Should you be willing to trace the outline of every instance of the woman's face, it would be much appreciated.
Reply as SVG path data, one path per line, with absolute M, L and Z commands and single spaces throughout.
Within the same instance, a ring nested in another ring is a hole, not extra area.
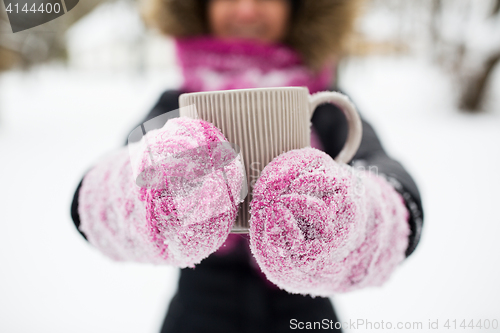
M 209 25 L 212 35 L 224 39 L 253 39 L 268 43 L 272 43 L 282 41 L 286 35 L 288 28 L 288 24 L 291 11 L 290 0 L 210 0 L 208 4 L 208 19 Z

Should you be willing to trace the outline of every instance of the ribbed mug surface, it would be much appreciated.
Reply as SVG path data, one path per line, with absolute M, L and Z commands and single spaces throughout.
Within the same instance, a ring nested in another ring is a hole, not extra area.
M 232 231 L 234 233 L 248 233 L 250 216 L 249 209 L 249 204 L 252 199 L 252 189 L 265 166 L 281 153 L 294 149 L 310 146 L 310 115 L 309 92 L 306 87 L 285 87 L 283 88 L 260 88 L 192 93 L 182 94 L 179 99 L 180 109 L 180 116 L 184 116 L 194 118 L 198 117 L 213 124 L 222 131 L 228 141 L 237 145 L 241 150 L 248 183 L 248 195 L 241 204 Z M 195 108 L 188 108 L 189 105 L 195 105 Z

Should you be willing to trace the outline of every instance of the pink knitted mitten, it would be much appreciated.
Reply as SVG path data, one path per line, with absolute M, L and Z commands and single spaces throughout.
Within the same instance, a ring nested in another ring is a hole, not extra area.
M 79 195 L 80 228 L 91 243 L 107 256 L 119 261 L 134 261 L 173 265 L 181 267 L 192 267 L 218 249 L 224 242 L 231 230 L 240 201 L 240 192 L 244 175 L 240 156 L 226 146 L 227 140 L 218 128 L 206 121 L 182 117 L 169 120 L 163 128 L 149 131 L 133 151 L 132 161 L 127 148 L 123 148 L 105 158 L 92 169 L 84 178 Z
M 250 207 L 250 248 L 258 264 L 269 280 L 281 288 L 291 293 L 309 294 L 313 296 L 329 296 L 337 292 L 345 292 L 369 286 L 377 286 L 384 283 L 399 263 L 404 259 L 410 231 L 408 223 L 409 214 L 401 196 L 384 178 L 369 171 L 357 170 L 347 164 L 335 162 L 330 156 L 317 149 L 308 147 L 283 153 L 265 167 L 253 190 L 253 197 Z

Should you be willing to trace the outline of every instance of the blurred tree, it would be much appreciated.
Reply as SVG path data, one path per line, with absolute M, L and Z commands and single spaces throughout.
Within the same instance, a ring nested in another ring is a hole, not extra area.
M 434 58 L 440 65 L 449 70 L 457 82 L 460 93 L 458 104 L 460 109 L 470 112 L 478 112 L 482 111 L 488 85 L 500 59 L 500 0 L 432 0 L 430 4 L 430 14 L 431 18 L 430 33 L 433 46 L 431 49 L 434 53 Z
M 491 80 L 500 60 L 500 0 L 370 0 L 358 40 L 355 45 L 355 54 L 369 54 L 373 51 L 379 54 L 384 50 L 391 54 L 409 52 L 423 56 L 429 56 L 450 75 L 459 92 L 456 102 L 458 108 L 468 112 L 479 112 L 483 110 Z

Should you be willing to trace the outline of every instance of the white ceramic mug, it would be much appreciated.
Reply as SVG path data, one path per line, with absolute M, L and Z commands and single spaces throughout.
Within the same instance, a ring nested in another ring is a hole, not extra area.
M 253 185 L 266 165 L 281 153 L 310 146 L 311 124 L 311 118 L 317 106 L 326 103 L 334 104 L 342 110 L 348 122 L 348 135 L 344 147 L 334 160 L 340 163 L 347 163 L 352 159 L 359 147 L 362 135 L 362 124 L 355 107 L 346 96 L 340 93 L 327 91 L 310 95 L 307 87 L 279 87 L 214 91 L 182 94 L 179 98 L 180 115 L 192 118 L 200 118 L 211 123 L 221 130 L 229 142 L 236 144 L 241 150 L 247 178 L 250 183 L 247 196 L 240 206 L 237 218 L 232 229 L 232 233 L 247 233 L 249 229 L 248 221 L 250 220 L 249 205 L 251 201 Z M 195 105 L 195 108 L 189 108 L 190 105 Z

